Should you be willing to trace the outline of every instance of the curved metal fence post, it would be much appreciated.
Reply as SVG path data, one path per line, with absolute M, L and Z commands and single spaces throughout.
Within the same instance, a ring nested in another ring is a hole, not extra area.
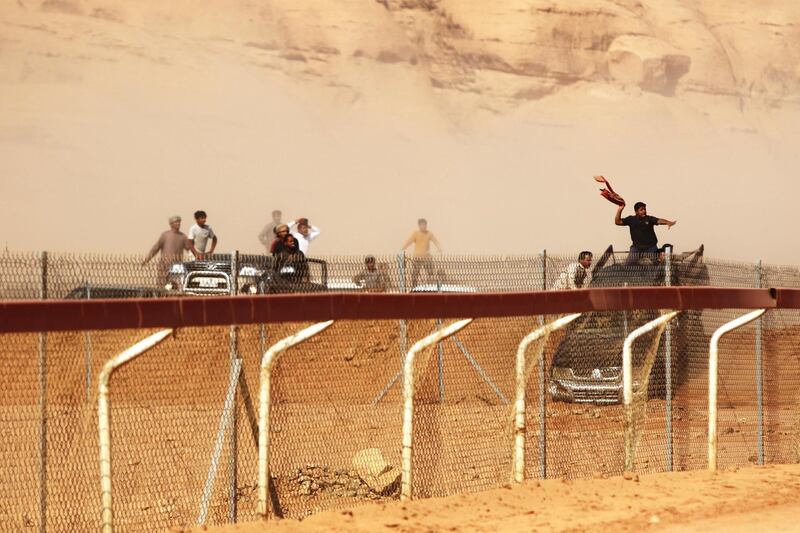
M 263 356 L 261 361 L 260 374 L 258 440 L 258 493 L 257 512 L 263 519 L 267 519 L 267 502 L 269 482 L 269 449 L 270 445 L 269 422 L 271 401 L 270 392 L 270 382 L 272 367 L 279 354 L 291 347 L 301 343 L 328 328 L 334 321 L 331 320 L 317 323 L 283 339 L 271 346 Z
M 111 375 L 114 371 L 163 341 L 172 333 L 173 329 L 166 329 L 153 334 L 130 347 L 108 361 L 104 366 L 99 376 L 98 397 L 98 419 L 100 468 L 102 529 L 103 533 L 113 533 L 112 465 L 111 448 L 110 417 L 109 384 Z
M 413 407 L 414 375 L 413 368 L 415 356 L 420 352 L 458 332 L 472 322 L 472 319 L 464 319 L 451 324 L 434 332 L 415 343 L 407 353 L 404 362 L 403 398 L 404 402 L 403 409 L 402 460 L 401 487 L 401 501 L 412 499 L 413 463 Z
M 565 316 L 538 328 L 524 337 L 520 343 L 516 355 L 516 394 L 514 406 L 515 412 L 515 443 L 513 453 L 514 479 L 517 483 L 524 481 L 525 451 L 525 417 L 527 376 L 526 351 L 530 344 L 542 340 L 537 359 L 541 362 L 544 354 L 545 342 L 550 333 L 563 327 L 582 315 L 578 313 Z M 540 453 L 543 448 L 542 444 L 546 441 L 542 438 L 544 433 L 540 433 Z M 540 455 L 542 465 L 546 464 L 545 454 Z
M 635 340 L 647 333 L 662 327 L 680 313 L 679 310 L 666 313 L 631 332 L 625 339 L 623 347 L 623 392 L 624 414 L 625 463 L 624 470 L 628 472 L 634 472 L 635 444 L 633 434 L 633 414 L 632 410 L 633 392 L 632 365 L 632 345 Z
M 722 336 L 757 319 L 765 313 L 766 309 L 760 309 L 746 314 L 725 324 L 716 330 L 710 340 L 709 352 L 708 417 L 708 469 L 715 472 L 717 468 L 717 429 L 718 417 L 717 400 L 718 378 L 718 345 Z

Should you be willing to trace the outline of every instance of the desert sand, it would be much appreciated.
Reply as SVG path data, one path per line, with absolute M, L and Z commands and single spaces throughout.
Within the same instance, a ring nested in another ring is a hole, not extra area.
M 422 215 L 450 253 L 520 253 L 625 247 L 628 233 L 613 227 L 613 209 L 598 197 L 592 174 L 606 174 L 630 201 L 646 200 L 652 214 L 680 222 L 660 239 L 686 251 L 703 242 L 714 257 L 796 263 L 800 254 L 786 243 L 795 220 L 792 199 L 800 192 L 794 174 L 800 155 L 800 6 L 789 0 L 704 1 L 662 0 L 500 1 L 490 5 L 474 0 L 295 1 L 125 2 L 117 0 L 3 0 L 0 17 L 0 224 L 7 229 L 0 244 L 14 250 L 146 251 L 174 213 L 182 214 L 186 231 L 195 208 L 208 211 L 223 250 L 260 251 L 256 236 L 275 207 L 290 217 L 307 216 L 324 231 L 313 247 L 316 254 L 395 253 Z
M 213 527 L 174 528 L 169 531 L 225 533 L 290 532 L 361 532 L 384 531 L 420 532 L 443 531 L 494 531 L 515 532 L 544 531 L 657 531 L 664 532 L 697 531 L 739 532 L 759 531 L 782 532 L 798 531 L 797 517 L 800 512 L 800 465 L 753 467 L 713 474 L 705 471 L 654 474 L 600 479 L 526 481 L 523 485 L 513 485 L 473 494 L 464 494 L 434 499 L 361 506 L 321 513 L 301 521 L 286 520 Z
M 296 519 L 366 504 L 354 513 L 378 516 L 385 505 L 401 514 L 396 489 L 376 493 L 354 472 L 353 459 L 362 449 L 375 448 L 395 468 L 401 464 L 401 393 L 396 383 L 379 402 L 374 401 L 399 369 L 398 323 L 391 321 L 341 322 L 280 358 L 274 374 L 270 471 L 274 486 L 270 515 Z M 117 372 L 111 382 L 115 523 L 121 531 L 152 531 L 198 524 L 230 371 L 229 328 L 188 328 Z M 415 493 L 424 509 L 443 504 L 442 520 L 465 520 L 473 506 L 448 502 L 475 502 L 476 495 L 443 502 L 435 498 L 498 489 L 509 482 L 511 473 L 511 407 L 507 402 L 514 390 L 514 354 L 518 340 L 539 321 L 534 316 L 502 321 L 478 320 L 457 337 L 504 397 L 499 396 L 469 363 L 454 342 L 443 343 L 444 397 L 439 398 L 436 350 L 431 350 L 417 361 L 418 382 L 415 396 Z M 47 338 L 48 425 L 47 524 L 54 530 L 93 530 L 99 528 L 100 512 L 96 403 L 95 380 L 105 360 L 148 332 L 50 333 Z M 606 497 L 617 494 L 623 463 L 622 407 L 547 402 L 543 420 L 539 410 L 537 378 L 529 380 L 525 474 L 528 479 L 539 478 L 544 463 L 539 452 L 542 435 L 547 448 L 545 492 L 532 486 L 512 497 L 523 502 L 530 489 L 557 499 L 582 479 L 591 480 Z M 0 375 L 0 419 L 4 420 L 0 452 L 0 528 L 18 530 L 38 524 L 38 335 L 7 335 L 1 348 L 6 371 Z M 244 362 L 237 403 L 235 499 L 230 499 L 232 441 L 229 432 L 223 442 L 218 473 L 208 497 L 206 525 L 228 524 L 233 503 L 238 523 L 256 520 L 256 422 L 259 360 L 264 349 L 258 326 L 239 329 L 238 354 Z M 779 328 L 784 317 L 776 316 L 764 336 L 764 460 L 768 466 L 796 465 L 800 456 L 800 367 L 797 363 L 798 328 Z M 719 464 L 722 469 L 746 468 L 759 462 L 752 331 L 750 327 L 725 339 L 721 348 L 719 434 Z M 707 434 L 706 339 L 698 339 L 690 348 L 686 380 L 675 392 L 672 421 L 674 427 L 672 461 L 680 480 L 705 479 Z M 635 467 L 641 478 L 666 471 L 665 400 L 655 397 L 647 402 Z M 743 488 L 756 506 L 779 494 L 781 505 L 797 498 L 797 491 L 784 493 L 782 482 L 766 483 L 753 476 L 742 487 L 765 486 L 763 494 Z M 703 512 L 685 520 L 710 520 L 724 492 L 714 489 L 695 502 Z M 266 346 L 296 330 L 300 324 L 267 325 Z M 436 327 L 433 320 L 409 323 L 410 342 Z M 719 324 L 730 313 L 709 311 L 709 319 Z M 666 521 L 673 503 L 663 503 L 667 513 L 652 510 Z M 597 520 L 627 520 L 626 516 L 603 515 Z M 548 371 L 556 337 L 546 351 Z M 586 508 L 586 498 L 569 504 Z M 588 528 L 595 518 L 582 516 Z M 612 484 L 612 489 L 601 491 L 602 483 Z M 345 519 L 335 512 L 323 516 Z M 763 470 L 768 476 L 781 470 Z

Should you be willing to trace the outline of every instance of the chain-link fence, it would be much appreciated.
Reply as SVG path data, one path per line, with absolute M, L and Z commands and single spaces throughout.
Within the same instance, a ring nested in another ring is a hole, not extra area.
M 277 324 L 179 329 L 160 345 L 119 369 L 112 377 L 110 391 L 115 523 L 119 531 L 149 531 L 176 525 L 254 520 L 256 508 L 259 365 L 266 348 L 305 325 Z M 401 455 L 402 357 L 412 344 L 441 326 L 441 320 L 344 320 L 279 357 L 272 376 L 270 514 L 298 518 L 330 507 L 398 498 Z M 0 256 L 0 293 L 4 299 L 84 298 L 311 291 L 470 292 L 554 289 L 576 273 L 577 254 L 481 257 L 434 257 L 428 263 L 402 256 L 324 258 L 305 266 L 276 264 L 268 257 L 234 253 L 196 262 L 142 265 L 142 258 L 7 253 Z M 97 378 L 107 361 L 152 330 L 1 334 L 0 467 L 0 530 L 95 530 L 100 524 L 100 483 L 97 405 Z M 511 480 L 516 346 L 527 333 L 556 317 L 481 318 L 418 357 L 416 362 L 414 495 L 424 497 L 496 487 Z M 626 335 L 659 314 L 659 310 L 586 313 L 548 339 L 541 364 L 532 360 L 527 388 L 525 474 L 530 478 L 621 474 L 624 456 L 620 353 Z M 778 310 L 722 339 L 719 375 L 719 466 L 800 461 L 800 339 L 800 312 Z M 644 336 L 633 348 L 640 412 L 636 469 L 641 473 L 706 467 L 708 342 L 713 331 L 743 310 L 704 310 L 682 312 L 661 335 Z M 735 287 L 800 286 L 798 269 L 707 259 L 699 252 L 629 259 L 628 254 L 594 254 L 594 271 L 581 280 L 583 286 L 704 285 Z M 660 340 L 649 358 L 647 347 Z

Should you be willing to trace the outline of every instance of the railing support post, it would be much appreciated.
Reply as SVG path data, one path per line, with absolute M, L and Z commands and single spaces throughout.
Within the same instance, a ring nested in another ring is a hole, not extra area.
M 763 394 L 763 350 L 762 345 L 763 319 L 759 318 L 755 325 L 755 348 L 756 370 L 757 404 L 757 460 L 759 465 L 763 465 L 765 461 L 764 445 Z M 758 260 L 755 273 L 756 277 L 756 288 L 762 288 L 762 261 Z
M 537 362 L 541 369 L 544 356 L 544 350 L 547 339 L 551 333 L 565 326 L 580 316 L 579 313 L 565 316 L 538 328 L 523 338 L 518 347 L 516 358 L 516 393 L 514 406 L 515 410 L 515 440 L 513 454 L 514 474 L 514 481 L 519 483 L 524 480 L 525 458 L 525 436 L 526 392 L 528 373 L 528 365 L 526 361 L 526 351 L 530 344 L 539 341 L 539 346 L 537 352 Z M 546 457 L 541 454 L 546 445 L 542 438 L 544 434 L 540 430 L 540 447 L 541 477 L 546 478 Z
M 39 332 L 38 354 L 39 358 L 38 364 L 39 380 L 39 409 L 40 413 L 39 438 L 39 485 L 38 489 L 39 505 L 39 532 L 45 533 L 47 524 L 47 401 L 47 332 Z M 40 299 L 45 301 L 48 297 L 47 285 L 48 277 L 48 252 L 41 252 L 40 259 L 41 274 L 40 283 Z
M 328 328 L 335 321 L 329 321 L 317 323 L 283 339 L 271 346 L 263 356 L 260 366 L 259 413 L 258 434 L 258 461 L 257 512 L 263 519 L 267 518 L 267 504 L 269 481 L 270 422 L 271 393 L 271 374 L 273 366 L 278 356 L 287 349 L 301 343 Z
M 539 437 L 538 441 L 540 461 L 540 477 L 545 480 L 547 473 L 547 445 L 546 394 L 546 387 L 545 362 L 543 357 L 539 358 L 538 374 L 539 396 L 538 400 L 539 414 Z M 542 285 L 541 290 L 547 291 L 547 249 L 541 250 L 542 268 L 541 273 Z M 546 321 L 545 316 L 540 314 L 539 319 L 539 326 L 543 327 Z
M 412 499 L 413 467 L 413 404 L 414 382 L 414 359 L 418 353 L 458 332 L 472 322 L 472 318 L 458 321 L 438 330 L 415 343 L 407 353 L 404 361 L 403 390 L 403 419 L 402 448 L 401 501 Z
M 673 405 L 672 374 L 672 345 L 671 324 L 667 323 L 664 331 L 665 343 L 665 411 L 666 469 L 669 473 L 674 470 L 673 459 Z M 667 250 L 665 246 L 665 286 L 671 286 L 672 282 L 671 278 L 672 271 L 671 267 L 672 259 L 672 246 Z
M 230 472 L 228 494 L 228 521 L 234 524 L 237 520 L 237 513 L 238 459 L 238 421 L 236 405 L 236 387 L 233 387 L 233 408 L 231 412 L 231 440 L 229 462 L 229 468 Z M 240 368 L 242 362 L 238 357 L 238 325 L 232 324 L 229 330 L 230 354 L 231 371 Z M 231 252 L 230 263 L 231 269 L 230 280 L 230 295 L 235 297 L 238 293 L 239 252 L 235 250 Z M 237 376 L 240 370 L 236 370 Z
M 172 333 L 172 329 L 166 329 L 153 334 L 130 347 L 107 362 L 100 373 L 98 391 L 98 422 L 100 457 L 101 508 L 102 533 L 113 533 L 112 468 L 109 385 L 112 373 L 117 369 L 162 342 Z
M 716 330 L 711 338 L 709 348 L 708 423 L 708 469 L 714 473 L 717 469 L 717 432 L 718 416 L 717 401 L 718 379 L 718 347 L 721 337 L 727 333 L 745 325 L 760 317 L 765 313 L 765 309 L 758 309 L 725 324 Z
M 634 472 L 636 442 L 634 436 L 633 397 L 632 356 L 632 347 L 635 340 L 645 334 L 657 329 L 659 338 L 666 324 L 680 313 L 677 311 L 671 311 L 631 332 L 625 339 L 623 347 L 623 392 L 624 414 L 625 462 L 624 468 L 625 472 Z

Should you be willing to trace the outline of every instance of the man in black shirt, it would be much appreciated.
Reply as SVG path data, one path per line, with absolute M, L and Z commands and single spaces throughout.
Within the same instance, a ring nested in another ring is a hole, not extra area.
M 634 206 L 635 215 L 629 216 L 622 218 L 622 212 L 625 206 L 624 203 L 618 207 L 615 218 L 615 224 L 619 226 L 629 226 L 632 244 L 626 264 L 631 264 L 637 262 L 642 254 L 652 254 L 654 259 L 659 250 L 657 245 L 658 240 L 654 230 L 654 226 L 659 225 L 667 225 L 670 229 L 676 222 L 647 215 L 646 204 L 642 202 L 637 202 Z

